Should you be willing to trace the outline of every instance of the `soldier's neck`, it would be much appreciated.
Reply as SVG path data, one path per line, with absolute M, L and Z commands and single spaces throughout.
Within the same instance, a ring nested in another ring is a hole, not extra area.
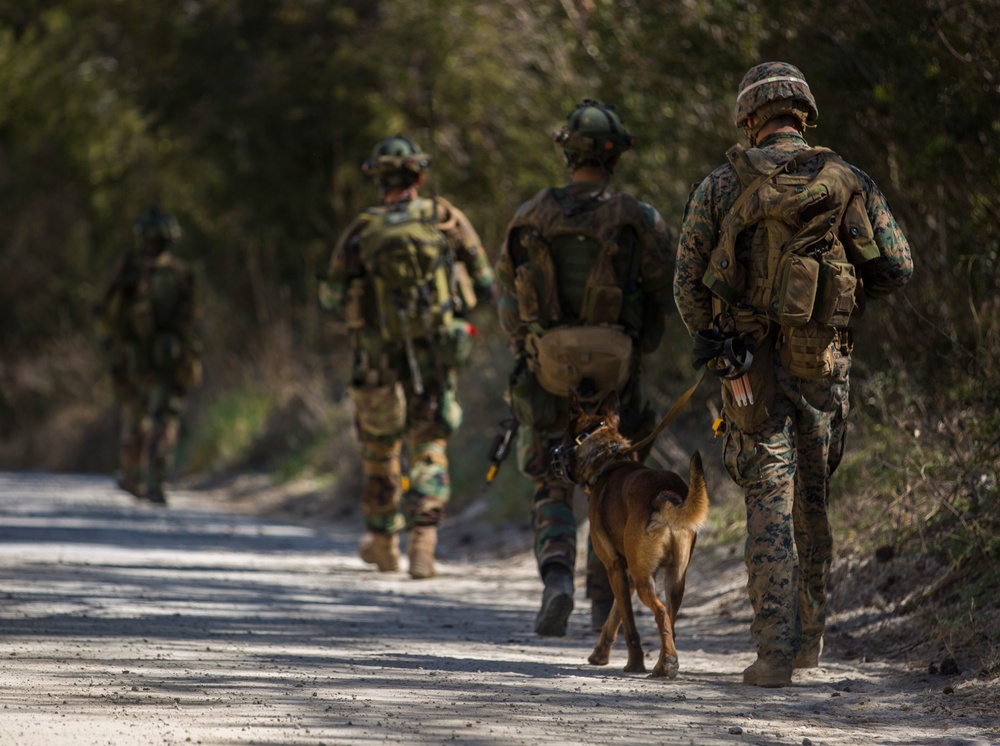
M 404 201 L 410 201 L 416 199 L 418 195 L 417 189 L 413 186 L 406 188 L 393 188 L 386 192 L 384 199 L 384 204 L 392 204 Z

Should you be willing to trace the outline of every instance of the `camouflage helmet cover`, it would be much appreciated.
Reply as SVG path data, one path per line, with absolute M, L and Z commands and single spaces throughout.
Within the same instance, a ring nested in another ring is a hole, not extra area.
M 363 162 L 362 167 L 363 172 L 375 178 L 383 177 L 401 172 L 409 172 L 415 175 L 424 172 L 430 167 L 431 159 L 429 155 L 425 153 L 410 139 L 402 135 L 396 135 L 382 139 L 376 144 L 369 159 Z
M 782 101 L 787 101 L 802 113 L 804 124 L 813 124 L 818 117 L 818 109 L 815 100 L 801 71 L 793 65 L 783 62 L 766 62 L 751 68 L 744 76 L 740 84 L 735 107 L 735 123 L 738 128 L 744 128 L 749 116 L 767 105 Z
M 622 119 L 613 105 L 601 103 L 592 99 L 586 99 L 572 110 L 567 117 L 567 122 L 554 135 L 555 142 L 560 145 L 567 154 L 577 159 L 593 159 L 603 162 L 634 147 L 637 139 L 626 130 Z
M 140 242 L 146 242 L 157 241 L 169 244 L 180 240 L 182 233 L 180 226 L 172 216 L 153 204 L 143 212 L 136 220 L 133 226 L 134 233 Z

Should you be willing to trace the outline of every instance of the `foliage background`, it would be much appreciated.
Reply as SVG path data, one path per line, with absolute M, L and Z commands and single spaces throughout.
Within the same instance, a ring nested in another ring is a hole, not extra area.
M 351 496 L 357 486 L 356 453 L 343 388 L 344 342 L 318 313 L 315 281 L 340 230 L 376 196 L 357 168 L 375 142 L 387 134 L 407 132 L 435 155 L 434 187 L 466 210 L 494 258 L 512 210 L 532 193 L 565 177 L 549 134 L 583 96 L 615 103 L 640 142 L 620 169 L 619 185 L 657 206 L 670 224 L 678 227 L 689 188 L 717 165 L 737 136 L 731 121 L 736 85 L 747 67 L 768 59 L 788 60 L 806 72 L 822 113 L 812 141 L 833 148 L 869 172 L 886 194 L 913 247 L 917 273 L 908 288 L 869 311 L 856 355 L 849 454 L 836 479 L 835 512 L 843 552 L 933 552 L 946 567 L 932 591 L 957 605 L 986 604 L 998 578 L 998 453 L 1000 449 L 1000 305 L 996 296 L 1000 237 L 1000 5 L 996 0 L 847 0 L 843 3 L 713 0 L 559 0 L 424 0 L 0 0 L 0 467 L 111 471 L 115 457 L 114 415 L 90 329 L 90 307 L 104 271 L 131 242 L 131 221 L 152 201 L 176 214 L 186 233 L 178 252 L 195 264 L 202 292 L 207 377 L 187 416 L 178 473 L 202 477 L 257 470 L 285 479 L 312 477 L 322 494 Z M 500 397 L 509 361 L 494 320 L 480 316 L 482 343 L 462 391 L 468 422 L 452 448 L 457 510 L 481 495 L 486 449 L 504 409 Z M 697 447 L 716 456 L 707 434 L 718 395 L 706 388 L 659 448 L 657 459 L 672 464 Z M 655 398 L 663 409 L 691 380 L 683 329 L 677 320 L 650 368 Z M 497 519 L 526 520 L 526 487 L 509 464 L 487 499 Z M 742 510 L 715 458 L 718 537 L 738 537 Z

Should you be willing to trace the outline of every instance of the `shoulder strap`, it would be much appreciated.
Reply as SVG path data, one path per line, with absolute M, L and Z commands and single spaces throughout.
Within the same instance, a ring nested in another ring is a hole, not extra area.
M 825 153 L 832 154 L 831 149 L 818 147 L 808 149 L 800 152 L 778 167 L 757 177 L 750 185 L 743 189 L 728 212 L 719 233 L 724 230 L 727 224 L 740 209 L 765 183 L 783 173 L 795 170 L 801 165 L 812 158 Z

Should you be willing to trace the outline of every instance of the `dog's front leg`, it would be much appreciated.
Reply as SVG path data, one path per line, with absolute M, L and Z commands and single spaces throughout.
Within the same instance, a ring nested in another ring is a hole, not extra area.
M 620 607 L 616 599 L 602 628 L 600 636 L 588 660 L 592 665 L 607 665 L 610 659 L 610 653 L 618 634 L 622 619 Z

